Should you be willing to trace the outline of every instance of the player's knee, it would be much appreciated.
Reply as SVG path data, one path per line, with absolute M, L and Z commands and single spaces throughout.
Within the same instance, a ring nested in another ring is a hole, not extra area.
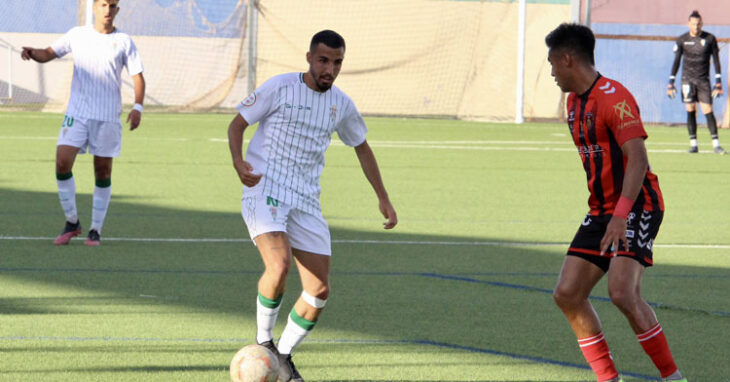
M 631 289 L 624 287 L 621 286 L 617 287 L 609 287 L 609 296 L 613 304 L 617 307 L 622 311 L 630 311 L 636 304 L 637 297 L 635 293 Z
M 112 168 L 103 166 L 104 167 L 95 167 L 94 171 L 95 175 L 95 179 L 99 180 L 103 180 L 110 179 L 111 177 L 111 169 Z
M 329 286 L 324 285 L 320 288 L 317 288 L 317 292 L 315 294 L 311 294 L 306 291 L 302 291 L 301 297 L 307 304 L 315 308 L 320 309 L 324 308 L 326 304 L 329 293 Z
M 553 298 L 556 304 L 562 309 L 569 309 L 580 305 L 583 299 L 572 289 L 561 285 L 558 285 L 553 292 Z
M 56 163 L 56 173 L 59 174 L 63 174 L 68 173 L 72 171 L 73 164 L 73 160 L 68 159 L 64 158 L 57 158 Z
M 290 267 L 290 260 L 284 259 L 280 259 L 278 260 L 270 261 L 266 263 L 266 268 L 265 272 L 267 273 L 269 277 L 275 280 L 285 280 L 288 274 Z

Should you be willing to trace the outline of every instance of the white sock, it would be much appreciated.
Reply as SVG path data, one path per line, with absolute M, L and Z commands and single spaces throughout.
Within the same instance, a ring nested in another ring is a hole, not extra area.
M 94 190 L 92 207 L 92 218 L 91 229 L 95 230 L 100 233 L 106 216 L 111 196 L 111 185 L 107 187 L 101 187 L 95 186 Z
M 78 216 L 76 204 L 76 191 L 75 180 L 72 175 L 70 178 L 63 180 L 57 180 L 58 191 L 59 199 L 67 221 L 73 223 L 78 222 Z
M 697 139 L 690 139 L 690 144 L 692 147 L 696 147 L 698 146 L 698 142 Z
M 267 341 L 273 340 L 273 331 L 278 315 L 280 308 L 280 304 L 274 308 L 268 308 L 262 304 L 258 296 L 257 297 L 257 330 L 256 341 L 260 344 Z
M 713 146 L 714 148 L 715 146 L 715 148 L 720 146 L 719 138 L 718 140 L 717 138 L 712 140 Z
M 280 354 L 291 354 L 294 348 L 299 345 L 306 336 L 310 333 L 314 323 L 306 320 L 298 316 L 293 308 L 277 346 L 277 348 Z M 299 320 L 303 320 L 311 328 L 308 330 L 304 328 L 294 321 L 293 316 L 295 315 Z

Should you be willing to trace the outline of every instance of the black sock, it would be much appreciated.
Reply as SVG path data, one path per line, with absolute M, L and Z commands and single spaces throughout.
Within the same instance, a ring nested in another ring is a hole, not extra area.
M 708 128 L 710 132 L 712 140 L 713 139 L 718 139 L 718 133 L 716 121 L 713 111 L 705 115 L 707 122 Z
M 690 139 L 696 139 L 697 137 L 696 130 L 697 132 L 696 111 L 688 111 L 687 114 L 687 124 L 689 136 Z

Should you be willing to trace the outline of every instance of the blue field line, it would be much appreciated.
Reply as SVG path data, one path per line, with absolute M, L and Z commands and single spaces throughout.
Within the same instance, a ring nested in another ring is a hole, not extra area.
M 488 354 L 530 361 L 537 363 L 541 363 L 580 369 L 591 370 L 591 369 L 588 365 L 578 364 L 550 359 L 541 357 L 530 356 L 493 350 L 453 344 L 443 343 L 427 340 L 416 340 L 412 342 L 419 344 L 446 348 L 471 352 Z M 620 371 L 621 376 L 628 376 L 645 380 L 659 380 L 661 379 L 656 377 L 632 372 Z
M 332 343 L 341 344 L 384 345 L 417 345 L 451 349 L 467 352 L 494 355 L 538 363 L 585 370 L 591 370 L 589 366 L 585 365 L 539 357 L 501 351 L 490 349 L 439 342 L 430 340 L 386 339 L 304 339 L 305 343 L 320 344 Z M 208 343 L 234 343 L 241 344 L 253 342 L 253 339 L 241 338 L 216 339 L 212 338 L 163 338 L 141 337 L 80 337 L 72 336 L 68 337 L 46 336 L 31 337 L 27 336 L 7 336 L 0 337 L 0 341 L 59 341 L 82 342 L 167 342 Z M 638 373 L 621 371 L 622 375 L 649 381 L 659 380 L 659 378 Z
M 481 280 L 469 277 L 450 275 L 446 275 L 434 273 L 422 273 L 421 276 L 447 280 L 458 281 L 496 286 L 501 287 L 551 294 L 553 293 L 553 289 L 542 288 L 525 285 L 493 281 Z M 721 310 L 712 311 L 678 306 L 656 302 L 646 301 L 651 307 L 666 309 L 706 314 L 716 316 L 730 317 L 730 312 L 720 311 Z M 607 302 L 611 302 L 610 297 L 598 296 L 589 296 L 589 299 L 597 301 Z
M 57 272 L 80 273 L 138 273 L 161 274 L 184 274 L 207 275 L 259 275 L 262 271 L 249 271 L 245 270 L 235 271 L 201 270 L 180 270 L 146 269 L 137 270 L 131 269 L 121 269 L 103 268 L 99 269 L 75 268 L 47 268 L 25 267 L 18 268 L 0 267 L 0 273 L 7 272 Z M 542 288 L 526 285 L 495 281 L 482 280 L 458 274 L 444 274 L 425 272 L 413 272 L 344 271 L 340 272 L 332 272 L 332 275 L 361 276 L 416 276 L 489 285 L 493 286 L 551 294 L 553 293 L 553 289 Z M 678 306 L 656 302 L 646 301 L 650 306 L 657 308 L 698 313 L 724 317 L 730 317 L 730 312 L 719 310 L 707 310 Z M 555 276 L 555 274 L 535 273 L 502 273 L 495 272 L 482 274 L 478 273 L 468 275 L 487 276 L 511 276 L 538 275 L 542 276 L 549 275 Z M 610 297 L 600 296 L 589 296 L 592 301 L 611 302 Z

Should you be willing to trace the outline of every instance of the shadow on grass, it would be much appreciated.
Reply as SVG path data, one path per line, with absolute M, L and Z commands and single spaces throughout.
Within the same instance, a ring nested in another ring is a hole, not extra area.
M 499 355 L 540 363 L 546 360 L 562 366 L 584 368 L 572 333 L 549 295 L 562 262 L 564 248 L 487 245 L 464 245 L 466 241 L 501 242 L 496 238 L 403 234 L 397 232 L 360 232 L 332 226 L 333 249 L 332 296 L 318 326 L 332 332 L 357 333 L 356 337 L 454 344 L 439 351 Z M 225 314 L 239 318 L 244 332 L 254 335 L 256 282 L 263 268 L 256 249 L 250 242 L 224 240 L 249 238 L 235 203 L 230 213 L 170 209 L 132 203 L 114 196 L 103 234 L 110 238 L 182 239 L 173 241 L 103 240 L 99 248 L 87 248 L 77 239 L 68 246 L 54 247 L 50 242 L 64 224 L 56 194 L 0 189 L 0 235 L 27 239 L 0 239 L 0 278 L 28 285 L 40 284 L 82 290 L 94 296 L 13 296 L 7 290 L 0 299 L 0 314 L 7 316 L 68 315 L 91 316 L 86 325 L 95 326 L 93 315 L 140 320 L 134 336 L 145 337 L 145 317 L 170 316 L 194 313 Z M 670 337 L 686 346 L 678 354 L 723 354 L 728 334 L 716 335 L 728 319 L 689 310 L 666 309 L 671 325 Z M 656 373 L 647 358 L 643 356 L 624 320 L 607 301 L 594 302 L 611 334 L 613 348 L 628 350 L 615 352 L 620 367 L 636 370 L 640 380 Z M 79 371 L 96 372 L 135 371 L 139 372 L 222 371 L 224 366 L 166 366 L 84 369 Z M 293 272 L 281 312 L 288 311 L 301 290 Z M 692 370 L 698 380 L 702 370 L 714 377 L 718 366 L 699 356 Z M 682 293 L 700 293 L 712 282 L 727 284 L 727 279 L 709 280 L 700 278 L 701 284 L 684 287 Z M 78 204 L 83 224 L 90 213 L 90 195 L 79 195 Z M 25 351 L 85 351 L 75 344 L 66 348 L 42 345 Z M 725 270 L 698 268 L 675 270 L 679 273 L 729 273 Z M 333 351 L 305 342 L 300 351 L 323 352 Z M 216 352 L 230 353 L 242 344 L 232 342 Z M 459 245 L 432 245 L 428 242 L 463 242 Z M 670 290 L 658 293 L 659 298 L 672 299 Z M 178 337 L 195 337 L 181 328 Z M 37 328 L 39 337 L 54 329 Z M 216 338 L 231 338 L 230 328 Z M 694 338 L 706 338 L 698 350 Z M 276 333 L 280 333 L 285 313 L 281 315 Z M 471 280 L 450 276 L 472 274 Z M 705 319 L 699 329 L 694 319 Z M 23 352 L 11 346 L 1 350 Z M 374 351 L 366 346 L 356 352 Z M 358 240 L 338 243 L 341 238 Z M 594 291 L 605 296 L 605 288 Z M 424 244 L 398 244 L 392 241 Z

